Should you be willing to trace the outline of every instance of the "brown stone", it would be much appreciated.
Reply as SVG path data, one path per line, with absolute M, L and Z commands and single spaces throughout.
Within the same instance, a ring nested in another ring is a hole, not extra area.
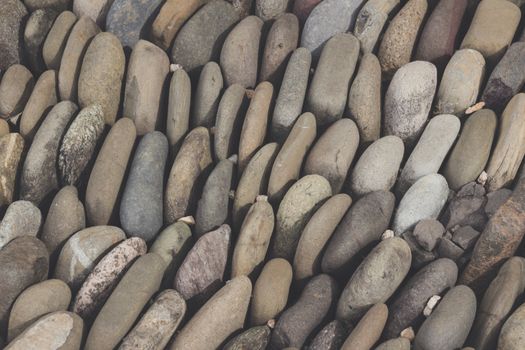
M 348 337 L 343 344 L 341 350 L 360 350 L 371 349 L 380 337 L 387 320 L 388 314 L 388 307 L 384 304 L 374 304 L 362 318 Z

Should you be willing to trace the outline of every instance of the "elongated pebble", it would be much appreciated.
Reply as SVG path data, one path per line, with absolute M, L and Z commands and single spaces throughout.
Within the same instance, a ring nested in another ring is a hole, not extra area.
M 379 37 L 390 15 L 395 8 L 399 6 L 401 0 L 368 0 L 361 8 L 357 16 L 353 30 L 354 35 L 359 39 L 361 51 L 363 53 L 372 53 L 377 46 Z
M 76 15 L 80 17 L 84 16 L 88 17 L 98 25 L 98 26 L 103 27 L 105 26 L 106 17 L 113 0 L 73 0 L 73 11 Z
M 13 201 L 17 182 L 17 176 L 20 172 L 20 165 L 22 161 L 22 151 L 23 153 L 25 143 L 23 137 L 17 133 L 9 133 L 0 137 L 0 207 L 8 205 Z
M 35 81 L 32 74 L 25 66 L 18 64 L 14 64 L 5 71 L 0 82 L 0 118 L 6 118 L 11 117 L 21 112 L 24 108 L 27 102 L 30 97 L 35 84 Z
M 364 349 L 371 349 L 379 339 L 381 335 L 389 313 L 388 307 L 382 303 L 378 303 L 371 307 L 360 320 L 342 345 L 341 350 Z
M 0 29 L 1 35 L 0 44 L 3 48 L 0 55 L 0 70 L 4 71 L 10 67 L 11 65 L 18 64 L 24 61 L 23 36 L 20 34 L 23 32 L 24 24 L 24 18 L 28 15 L 28 11 L 23 2 L 19 0 L 8 0 L 2 2 L 0 9 L 0 22 L 1 24 Z
M 192 107 L 191 126 L 193 127 L 202 126 L 210 128 L 215 124 L 215 119 L 221 96 L 224 84 L 221 68 L 216 62 L 210 61 L 204 65 L 200 74 Z
M 524 344 L 522 339 L 523 329 L 522 324 L 525 317 L 525 306 L 522 304 L 517 308 L 507 320 L 504 324 L 502 329 L 498 338 L 498 350 L 517 350 L 521 348 Z
M 248 329 L 237 336 L 231 340 L 224 346 L 223 350 L 240 350 L 245 349 L 260 350 L 264 350 L 269 342 L 271 330 L 268 326 L 257 326 Z
M 338 320 L 333 320 L 321 329 L 317 334 L 310 344 L 310 348 L 313 350 L 320 350 L 324 349 L 329 350 L 336 350 L 340 349 L 344 341 L 347 334 L 347 330 L 345 326 Z
M 39 74 L 45 70 L 45 64 L 42 55 L 42 48 L 47 35 L 52 26 L 54 21 L 58 14 L 54 9 L 46 8 L 38 9 L 31 13 L 26 21 L 23 35 L 24 39 L 24 46 L 31 69 L 37 74 Z
M 42 54 L 44 62 L 49 69 L 59 70 L 62 57 L 69 35 L 74 25 L 77 20 L 77 16 L 71 11 L 64 11 L 58 15 L 47 35 L 42 48 Z
M 214 144 L 214 154 L 216 159 L 221 160 L 229 157 L 234 154 L 238 146 L 238 141 L 243 119 L 247 105 L 247 100 L 245 96 L 245 88 L 238 84 L 234 84 L 226 89 L 221 99 L 218 109 L 215 123 Z
M 39 208 L 29 201 L 19 200 L 9 205 L 0 223 L 0 250 L 11 241 L 16 238 L 25 235 L 36 237 L 40 230 L 42 219 L 42 215 Z
M 182 69 L 178 69 L 173 73 L 170 84 L 167 114 L 166 132 L 172 153 L 175 154 L 179 149 L 183 139 L 189 129 L 190 110 L 191 100 L 191 80 L 187 73 Z

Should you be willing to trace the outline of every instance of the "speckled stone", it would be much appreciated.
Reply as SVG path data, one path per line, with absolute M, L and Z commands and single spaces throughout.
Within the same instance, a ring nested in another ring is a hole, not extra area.
M 525 305 L 522 305 L 516 309 L 503 325 L 501 332 L 498 339 L 498 350 L 519 350 L 524 344 L 522 336 L 523 336 L 523 321 L 525 318 Z
M 264 21 L 270 21 L 276 19 L 286 12 L 287 9 L 290 2 L 290 0 L 255 0 L 255 14 Z
M 382 343 L 374 349 L 377 350 L 410 350 L 411 348 L 410 340 L 407 338 L 402 337 L 398 337 L 398 338 L 391 339 Z M 474 349 L 463 348 L 463 350 L 472 350 Z
M 98 26 L 103 27 L 105 26 L 106 17 L 109 10 L 114 0 L 73 0 L 73 11 L 77 16 L 82 17 L 89 17 L 92 21 L 96 22 Z
M 319 3 L 323 1 L 324 0 L 296 0 L 294 1 L 293 2 L 293 10 L 292 12 L 297 16 L 301 23 L 301 24 L 305 24 L 304 23 L 312 11 Z
M 192 127 L 202 126 L 210 128 L 215 124 L 215 120 L 224 84 L 221 68 L 216 62 L 211 61 L 205 64 L 200 74 L 192 107 L 191 123 Z
M 45 64 L 42 55 L 42 49 L 47 35 L 52 26 L 54 21 L 58 14 L 55 10 L 47 8 L 43 9 L 38 9 L 31 13 L 26 22 L 23 35 L 24 37 L 24 47 L 32 70 L 35 74 L 39 74 L 45 70 Z
M 11 133 L 6 135 L 0 136 L 0 208 L 10 204 L 14 198 L 16 179 L 19 172 L 24 146 L 24 139 L 19 133 Z
M 170 82 L 168 106 L 167 113 L 166 132 L 170 147 L 171 154 L 176 154 L 179 149 L 182 142 L 189 129 L 191 98 L 192 89 L 190 77 L 188 75 L 183 69 L 177 69 L 173 74 Z M 161 118 L 156 120 L 162 122 Z
M 265 326 L 258 326 L 250 328 L 235 337 L 226 344 L 223 349 L 226 350 L 240 350 L 247 349 L 258 350 L 262 350 L 266 349 L 270 338 L 271 330 L 268 326 L 264 325 Z
M 30 11 L 34 11 L 38 9 L 42 9 L 49 8 L 59 10 L 59 11 L 64 10 L 68 7 L 71 1 L 72 0 L 24 0 L 24 3 Z
M 399 6 L 401 0 L 368 0 L 362 7 L 358 13 L 353 31 L 354 35 L 359 39 L 362 53 L 370 53 L 374 52 L 378 42 L 379 37 L 392 11 Z
M 32 74 L 25 66 L 18 64 L 13 64 L 3 74 L 0 84 L 0 118 L 8 118 L 14 116 L 22 111 L 32 92 L 35 82 Z
M 16 0 L 4 0 L 0 5 L 0 70 L 4 71 L 10 67 L 11 65 L 21 63 L 23 60 L 23 43 L 21 34 L 23 26 L 23 21 L 28 12 L 22 1 Z
M 238 149 L 238 142 L 243 120 L 247 106 L 247 101 L 245 88 L 238 84 L 235 84 L 228 87 L 225 91 L 221 99 L 218 109 L 214 130 L 214 150 L 215 158 L 219 160 L 225 159 L 236 153 Z
M 315 350 L 339 350 L 343 343 L 347 334 L 346 327 L 338 320 L 334 320 L 327 324 L 324 328 L 320 330 L 310 344 L 310 349 Z
M 0 250 L 11 241 L 16 238 L 25 235 L 36 237 L 40 229 L 42 218 L 40 210 L 32 203 L 28 201 L 20 200 L 10 204 L 0 223 Z
M 42 51 L 42 55 L 45 65 L 50 69 L 59 70 L 60 64 L 67 40 L 72 28 L 77 20 L 77 16 L 70 11 L 64 11 L 58 15 L 47 35 L 43 44 Z

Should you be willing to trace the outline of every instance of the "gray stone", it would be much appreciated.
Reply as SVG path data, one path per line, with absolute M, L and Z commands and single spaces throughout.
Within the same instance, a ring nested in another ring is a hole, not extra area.
M 214 150 L 215 158 L 219 160 L 225 159 L 236 153 L 238 140 L 242 125 L 243 120 L 247 106 L 247 100 L 245 94 L 245 88 L 238 84 L 234 84 L 226 89 L 222 97 L 219 105 L 215 124 L 214 143 Z
M 10 204 L 13 200 L 17 184 L 18 180 L 16 175 L 20 173 L 20 167 L 22 156 L 24 149 L 24 139 L 19 133 L 10 133 L 0 137 L 0 208 Z
M 413 235 L 419 245 L 423 248 L 429 252 L 433 250 L 441 237 L 443 237 L 445 230 L 444 226 L 438 221 L 433 219 L 425 219 L 418 222 L 414 228 Z
M 469 226 L 464 226 L 456 230 L 453 234 L 452 241 L 458 245 L 464 250 L 468 250 L 474 246 L 480 234 L 481 233 Z
M 30 11 L 34 11 L 40 9 L 44 9 L 48 8 L 55 9 L 59 11 L 65 10 L 69 5 L 71 1 L 72 0 L 24 0 L 24 3 Z
M 487 194 L 487 201 L 484 207 L 484 210 L 488 217 L 494 215 L 498 208 L 509 198 L 512 193 L 512 190 L 503 188 Z
M 77 16 L 82 17 L 89 17 L 92 21 L 96 22 L 99 27 L 104 27 L 106 19 L 107 14 L 114 0 L 73 0 L 73 11 Z
M 487 220 L 483 208 L 486 202 L 484 187 L 474 182 L 472 182 L 465 185 L 459 190 L 454 198 L 450 202 L 445 213 L 441 219 L 444 222 L 447 229 L 451 229 L 457 226 L 464 226 L 469 225 L 478 230 L 482 230 Z
M 11 241 L 16 238 L 25 235 L 36 237 L 40 229 L 42 218 L 41 212 L 35 205 L 30 202 L 22 200 L 18 200 L 10 204 L 0 223 L 0 250 Z
M 457 245 L 451 240 L 447 238 L 442 238 L 439 240 L 439 244 L 437 248 L 437 253 L 439 257 L 444 258 L 448 258 L 456 262 L 463 256 L 464 250 Z
M 0 118 L 8 118 L 13 117 L 22 111 L 32 92 L 35 82 L 32 74 L 25 66 L 18 64 L 13 64 L 3 74 L 0 85 Z
M 211 61 L 205 64 L 200 74 L 193 104 L 193 110 L 191 120 L 192 127 L 202 126 L 210 128 L 214 125 L 221 94 L 224 84 L 220 66 L 215 62 Z
M 184 137 L 189 130 L 189 126 L 191 99 L 191 83 L 190 78 L 186 72 L 182 69 L 177 69 L 173 74 L 171 79 L 169 91 L 169 98 L 167 114 L 166 131 L 172 155 L 176 154 L 181 144 Z M 162 121 L 161 119 L 157 119 L 157 121 Z
M 6 0 L 1 2 L 0 7 L 0 70 L 4 71 L 14 64 L 22 63 L 24 59 L 23 56 L 23 43 L 21 33 L 23 29 L 23 21 L 28 12 L 22 1 L 16 0 Z
M 47 8 L 45 9 L 38 9 L 31 13 L 25 25 L 24 34 L 24 44 L 28 59 L 33 72 L 38 75 L 45 70 L 45 65 L 42 54 L 42 50 L 46 37 L 52 26 L 54 21 L 58 14 L 55 10 Z
M 259 17 L 264 21 L 268 21 L 276 19 L 280 16 L 285 13 L 288 7 L 290 0 L 255 0 L 255 14 Z
M 346 337 L 347 330 L 345 326 L 338 320 L 334 320 L 329 323 L 319 331 L 315 337 L 310 344 L 308 348 L 312 350 L 336 350 L 340 349 Z
M 522 305 L 515 310 L 503 325 L 502 329 L 498 338 L 498 350 L 518 350 L 522 348 L 524 344 L 522 337 L 524 331 L 523 326 L 523 322 L 525 318 L 525 305 Z
M 58 15 L 47 35 L 43 44 L 42 51 L 42 55 L 45 65 L 50 69 L 59 70 L 62 57 L 67 41 L 67 40 L 72 28 L 77 20 L 77 16 L 70 11 L 64 11 Z
M 241 350 L 245 349 L 260 350 L 265 350 L 269 342 L 271 330 L 268 326 L 257 326 L 248 329 L 235 337 L 226 344 L 223 348 L 225 350 Z
M 388 313 L 388 309 L 386 305 L 382 303 L 378 303 L 373 305 L 359 321 L 346 339 L 340 350 L 366 349 L 370 349 L 379 339 L 381 335 L 387 319 Z
M 382 343 L 374 349 L 377 350 L 410 350 L 411 346 L 410 344 L 410 340 L 408 338 L 401 337 L 397 338 L 391 339 Z

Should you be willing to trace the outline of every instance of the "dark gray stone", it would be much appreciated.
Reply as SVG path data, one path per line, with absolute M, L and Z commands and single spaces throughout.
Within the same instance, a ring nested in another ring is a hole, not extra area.
M 504 202 L 509 198 L 512 193 L 512 190 L 505 188 L 503 188 L 487 194 L 487 202 L 484 208 L 485 212 L 489 218 L 491 217 Z
M 237 336 L 231 340 L 224 346 L 223 350 L 265 350 L 270 338 L 270 334 L 271 330 L 268 326 L 257 326 L 248 329 Z
M 420 221 L 415 227 L 413 233 L 414 238 L 415 238 L 420 246 L 429 252 L 433 250 L 437 243 L 439 238 L 441 238 L 445 232 L 445 228 L 443 226 L 439 221 L 432 219 L 426 219 Z
M 326 325 L 321 331 L 319 331 L 308 347 L 309 350 L 339 350 L 341 347 L 348 333 L 348 331 L 344 325 L 338 320 L 334 320 Z
M 23 21 L 28 12 L 26 8 L 22 2 L 18 0 L 4 0 L 0 2 L 0 70 L 4 71 L 13 64 L 21 63 L 23 60 L 23 45 L 21 33 L 23 29 Z
M 480 234 L 481 233 L 474 229 L 470 226 L 463 226 L 454 232 L 452 237 L 452 241 L 462 248 L 462 249 L 467 250 L 473 247 L 477 240 Z
M 459 190 L 454 198 L 450 202 L 441 220 L 442 222 L 446 223 L 445 228 L 450 229 L 458 225 L 463 226 L 470 225 L 475 229 L 481 231 L 484 227 L 487 220 L 483 208 L 487 201 L 485 194 L 485 190 L 483 186 L 474 182 L 472 182 L 465 185 Z
M 437 249 L 437 254 L 442 258 L 448 258 L 452 260 L 457 262 L 461 258 L 464 253 L 464 250 L 453 242 L 453 241 L 447 238 L 442 238 L 439 242 Z
M 34 73 L 39 74 L 44 71 L 46 67 L 42 55 L 42 50 L 46 37 L 52 26 L 54 21 L 58 14 L 56 10 L 47 8 L 45 9 L 39 9 L 31 13 L 31 14 L 26 23 L 24 33 L 24 41 L 25 47 L 32 70 Z
M 415 270 L 421 268 L 437 258 L 437 253 L 433 252 L 429 252 L 422 248 L 416 240 L 413 235 L 411 231 L 407 231 L 400 236 L 406 241 L 409 246 L 411 250 L 412 256 L 412 266 Z

